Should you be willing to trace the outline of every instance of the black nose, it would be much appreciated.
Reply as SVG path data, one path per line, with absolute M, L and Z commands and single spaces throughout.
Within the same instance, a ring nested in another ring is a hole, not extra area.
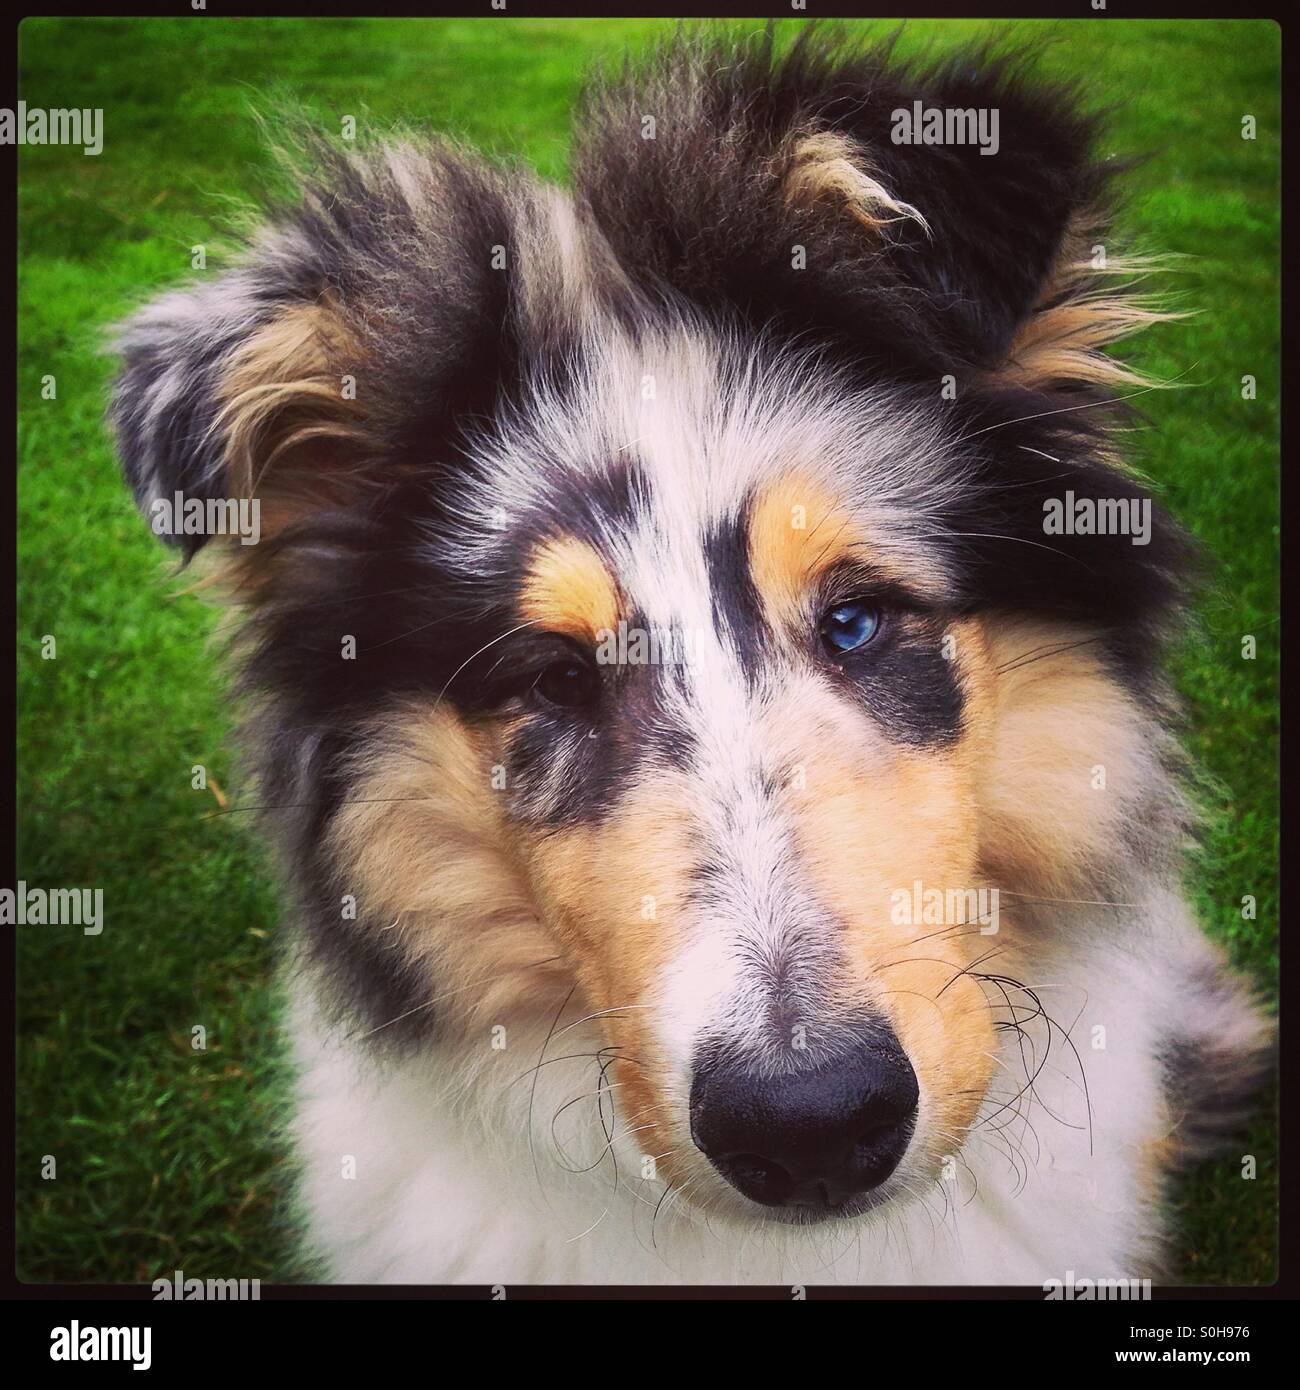
M 760 1070 L 730 1049 L 705 1048 L 697 1060 L 690 1101 L 692 1139 L 722 1175 L 747 1198 L 770 1206 L 804 1206 L 824 1210 L 851 1206 L 851 1199 L 882 1184 L 899 1164 L 911 1137 L 918 1097 L 916 1074 L 888 1025 L 872 1021 L 849 1041 L 840 1041 L 828 1052 L 808 1046 L 809 1063 L 800 1067 L 801 1053 L 791 1051 L 792 1066 L 782 1075 Z

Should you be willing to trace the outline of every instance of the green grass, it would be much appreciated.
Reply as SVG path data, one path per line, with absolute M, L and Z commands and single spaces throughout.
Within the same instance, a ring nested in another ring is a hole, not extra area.
M 97 352 L 102 327 L 147 292 L 185 277 L 195 243 L 219 252 L 232 195 L 247 194 L 267 165 L 250 108 L 287 95 L 324 123 L 416 120 L 562 176 L 571 104 L 586 65 L 642 44 L 667 27 L 661 22 L 492 20 L 479 21 L 29 20 L 20 28 L 22 95 L 30 105 L 103 107 L 106 147 L 98 159 L 64 148 L 25 148 L 20 161 L 20 874 L 33 884 L 102 887 L 108 924 L 98 938 L 47 927 L 20 931 L 19 1272 L 27 1280 L 138 1281 L 180 1268 L 203 1276 L 290 1278 L 296 1274 L 283 1152 L 274 1135 L 285 1082 L 271 969 L 277 905 L 257 836 L 240 815 L 199 822 L 217 806 L 211 791 L 191 791 L 191 766 L 202 763 L 227 791 L 229 708 L 205 641 L 216 617 L 166 579 L 169 566 L 129 501 L 100 421 L 111 365 Z M 1151 246 L 1186 254 L 1176 287 L 1198 316 L 1151 333 L 1144 364 L 1189 385 L 1148 399 L 1153 428 L 1133 441 L 1140 460 L 1220 564 L 1198 636 L 1180 653 L 1178 676 L 1190 710 L 1190 746 L 1209 776 L 1211 820 L 1192 886 L 1203 921 L 1270 998 L 1276 982 L 1277 894 L 1279 30 L 1267 22 L 1111 22 L 1055 24 L 1047 64 L 1090 77 L 1116 106 L 1114 148 L 1152 156 L 1132 177 L 1129 222 Z M 1200 1169 L 1181 1186 L 1180 1267 L 1193 1283 L 1271 1283 L 1276 1273 L 1276 1155 L 1273 1114 L 1264 1112 L 1241 1148 L 1258 1157 L 1258 1178 L 1244 1182 L 1236 1154 Z M 905 45 L 985 30 L 979 23 L 913 24 Z M 1258 118 L 1258 140 L 1240 139 L 1242 115 Z M 1259 399 L 1241 400 L 1240 378 L 1255 375 Z M 1258 898 L 1257 920 L 1241 919 L 1244 894 Z M 1241 638 L 1256 635 L 1258 658 L 1242 660 Z M 57 659 L 42 659 L 43 636 L 57 638 Z M 191 1048 L 194 1027 L 207 1029 L 206 1051 Z M 42 1177 L 43 1155 L 57 1159 L 57 1178 Z M 54 376 L 57 398 L 42 399 L 42 379 Z

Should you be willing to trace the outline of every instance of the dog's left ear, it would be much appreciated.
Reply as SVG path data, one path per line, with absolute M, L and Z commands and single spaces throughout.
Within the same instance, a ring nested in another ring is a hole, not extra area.
M 850 342 L 883 372 L 932 381 L 938 371 L 964 376 L 1005 371 L 1033 388 L 1109 375 L 1099 347 L 1142 324 L 1141 310 L 1101 296 L 1087 261 L 1103 230 L 1102 197 L 1115 165 L 1094 155 L 1098 130 L 1066 85 L 1036 77 L 1026 60 L 979 48 L 936 62 L 902 62 L 888 43 L 862 48 L 813 25 L 780 54 L 770 32 L 739 47 L 673 43 L 648 68 L 588 93 L 575 170 L 577 189 L 631 276 L 704 304 Z

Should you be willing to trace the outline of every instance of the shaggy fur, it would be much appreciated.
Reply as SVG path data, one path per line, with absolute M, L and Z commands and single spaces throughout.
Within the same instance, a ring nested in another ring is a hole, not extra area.
M 1076 94 L 1037 79 L 1023 58 L 982 49 L 919 65 L 809 29 L 790 47 L 678 42 L 583 98 L 569 192 L 431 140 L 350 153 L 314 147 L 297 198 L 269 212 L 240 265 L 146 307 L 124 327 L 112 419 L 136 497 L 258 497 L 262 544 L 208 543 L 201 560 L 239 612 L 245 747 L 286 873 L 298 949 L 292 981 L 304 1192 L 327 1277 L 345 1281 L 1020 1282 L 1149 1275 L 1161 1257 L 1168 1176 L 1233 1124 L 1263 1065 L 1267 1026 L 1194 923 L 1177 887 L 1188 820 L 1161 661 L 1189 585 L 1190 543 L 1117 454 L 1120 403 L 1142 380 L 1104 349 L 1161 315 L 1131 293 L 1131 263 L 1101 262 L 1113 169 Z M 710 1067 L 801 1086 L 866 1037 L 909 1061 L 919 1092 L 905 1156 L 864 1203 L 811 1214 L 756 1202 L 698 1148 L 699 1079 Z M 891 112 L 925 106 L 998 109 L 1000 150 L 892 142 Z M 1084 504 L 1151 506 L 1148 536 L 1048 533 L 1044 507 L 1068 494 Z M 913 886 L 1001 894 L 1000 920 L 903 921 L 890 910 Z M 860 651 L 827 652 L 824 615 L 867 604 L 880 630 Z M 600 656 L 619 632 L 668 638 L 680 661 Z

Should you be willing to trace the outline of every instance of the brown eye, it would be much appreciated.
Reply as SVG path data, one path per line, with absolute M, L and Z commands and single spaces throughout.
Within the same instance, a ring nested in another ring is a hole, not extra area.
M 537 694 L 549 704 L 565 708 L 578 708 L 589 704 L 594 700 L 598 686 L 596 673 L 589 665 L 575 658 L 564 658 L 548 664 L 540 673 L 534 687 Z

